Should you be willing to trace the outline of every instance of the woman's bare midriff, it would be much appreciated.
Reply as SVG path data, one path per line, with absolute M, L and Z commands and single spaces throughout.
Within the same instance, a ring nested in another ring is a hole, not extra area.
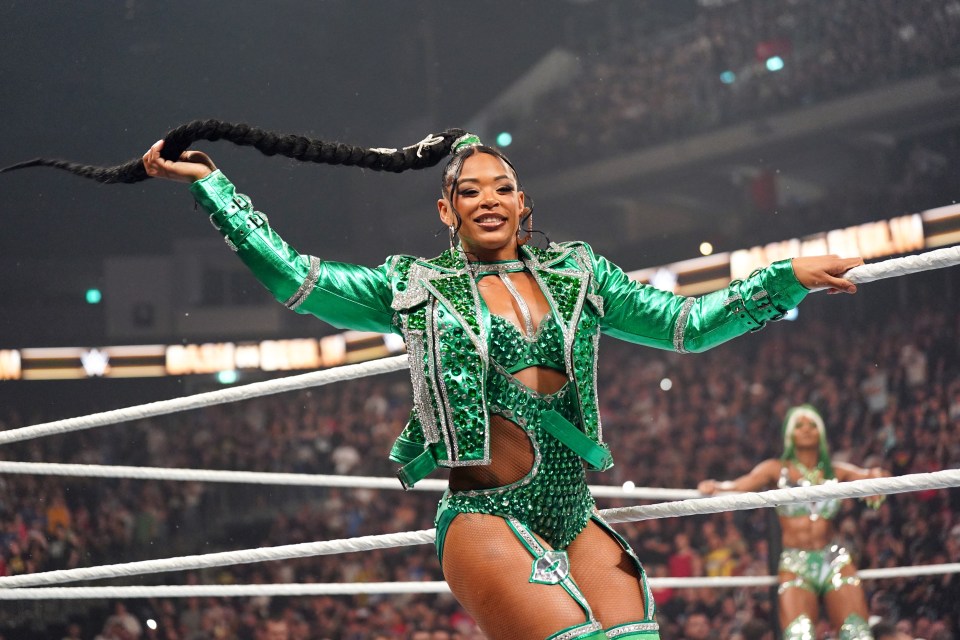
M 830 542 L 833 536 L 833 526 L 830 520 L 822 519 L 813 520 L 806 516 L 799 516 L 795 517 L 780 517 L 783 547 L 813 550 L 822 548 Z

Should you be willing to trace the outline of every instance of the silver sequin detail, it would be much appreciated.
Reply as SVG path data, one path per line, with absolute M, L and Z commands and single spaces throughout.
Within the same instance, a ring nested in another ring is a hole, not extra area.
M 439 306 L 435 299 L 431 304 L 431 320 L 427 322 L 428 339 L 432 345 L 433 357 L 430 364 L 430 379 L 434 386 L 435 396 L 442 403 L 445 414 L 442 418 L 440 428 L 443 434 L 448 458 L 452 461 L 458 457 L 458 445 L 456 439 L 454 426 L 452 420 L 452 410 L 445 385 L 438 371 L 440 354 L 439 336 L 434 331 L 435 327 L 439 333 L 439 324 L 438 320 Z
M 589 622 L 581 625 L 568 630 L 559 635 L 551 636 L 546 640 L 573 640 L 581 637 L 585 634 L 603 630 L 603 628 L 598 622 Z
M 288 308 L 295 311 L 306 299 L 312 291 L 316 283 L 319 276 L 320 264 L 319 258 L 311 255 L 309 269 L 307 275 L 298 290 L 283 304 Z
M 688 352 L 685 348 L 685 330 L 688 317 L 696 301 L 695 298 L 689 297 L 685 300 L 678 317 L 674 329 L 673 344 L 675 351 L 682 354 Z
M 607 634 L 608 638 L 615 638 L 630 633 L 653 631 L 659 631 L 659 625 L 655 622 L 644 622 L 642 623 L 635 623 L 622 626 L 615 629 L 607 630 Z
M 604 299 L 600 296 L 596 294 L 588 293 L 587 298 L 593 305 L 597 312 L 600 317 L 602 317 L 605 315 L 604 306 Z
M 404 290 L 400 291 L 395 291 L 393 300 L 390 306 L 395 310 L 402 310 L 414 307 L 426 301 L 429 296 L 427 289 L 423 286 L 423 281 L 428 281 L 433 277 L 437 277 L 441 274 L 418 263 L 416 263 L 410 268 Z
M 490 264 L 472 264 L 471 267 L 475 276 L 498 275 L 507 272 L 511 272 L 522 271 L 525 267 L 522 261 L 518 260 L 513 260 L 505 262 Z
M 738 293 L 737 293 L 727 298 L 726 298 L 722 304 L 725 307 L 729 306 L 737 302 L 742 301 L 742 296 Z
M 598 376 L 598 365 L 599 349 L 600 331 L 598 326 L 593 337 L 593 360 L 592 364 L 593 392 L 594 402 L 597 402 L 599 397 L 597 384 Z M 602 426 L 602 421 L 599 410 L 597 413 L 597 439 L 598 443 L 603 443 Z
M 230 238 L 226 236 L 224 236 L 224 240 L 227 245 L 233 252 L 237 252 L 238 248 Z
M 753 301 L 757 301 L 764 298 L 768 296 L 768 292 L 765 290 L 761 290 L 750 297 Z
M 406 340 L 409 364 L 411 368 L 414 405 L 422 427 L 427 443 L 435 443 L 439 441 L 439 433 L 436 423 L 433 404 L 432 404 L 424 367 L 424 336 L 422 331 L 412 331 L 407 333 Z
M 508 274 L 502 270 L 498 270 L 499 277 L 518 306 L 525 327 L 524 334 L 529 341 L 535 339 L 533 322 L 530 310 L 526 302 L 520 294 Z

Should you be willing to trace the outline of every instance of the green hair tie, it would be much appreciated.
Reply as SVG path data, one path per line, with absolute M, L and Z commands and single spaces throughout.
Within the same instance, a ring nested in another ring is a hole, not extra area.
M 467 133 L 454 140 L 451 147 L 451 152 L 454 154 L 467 147 L 478 146 L 483 145 L 478 135 L 470 133 Z

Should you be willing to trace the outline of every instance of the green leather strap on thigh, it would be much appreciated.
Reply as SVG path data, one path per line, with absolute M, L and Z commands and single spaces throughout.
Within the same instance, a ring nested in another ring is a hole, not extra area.
M 617 532 L 598 514 L 594 513 L 590 517 L 596 524 L 613 537 L 616 542 L 620 545 L 634 564 L 640 577 L 641 587 L 646 609 L 645 613 L 647 617 L 644 622 L 651 622 L 655 619 L 656 609 L 655 601 L 651 592 L 646 574 L 641 562 L 627 541 Z
M 443 509 L 441 504 L 441 508 L 436 519 L 436 524 L 435 545 L 438 559 L 440 562 L 442 572 L 443 556 L 443 550 L 446 534 L 451 523 L 459 512 L 449 509 Z
M 851 613 L 844 621 L 840 628 L 839 635 L 839 640 L 874 640 L 868 624 L 859 614 Z
M 619 640 L 659 640 L 659 626 L 656 622 L 648 621 L 637 622 L 620 624 L 606 629 L 606 637 Z

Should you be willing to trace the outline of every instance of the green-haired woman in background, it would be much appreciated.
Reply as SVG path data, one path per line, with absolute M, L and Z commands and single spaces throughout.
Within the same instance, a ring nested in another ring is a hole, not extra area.
M 779 618 L 785 640 L 814 640 L 821 597 L 832 625 L 839 630 L 840 640 L 872 640 L 867 620 L 867 603 L 850 553 L 835 541 L 833 518 L 840 512 L 840 500 L 831 499 L 823 501 L 778 506 L 783 546 L 779 563 Z M 711 495 L 719 491 L 755 491 L 775 486 L 779 488 L 815 485 L 888 476 L 887 472 L 879 468 L 866 469 L 831 460 L 823 418 L 810 404 L 790 408 L 784 423 L 784 452 L 780 459 L 765 459 L 749 473 L 731 481 L 704 480 L 697 488 L 702 494 Z

